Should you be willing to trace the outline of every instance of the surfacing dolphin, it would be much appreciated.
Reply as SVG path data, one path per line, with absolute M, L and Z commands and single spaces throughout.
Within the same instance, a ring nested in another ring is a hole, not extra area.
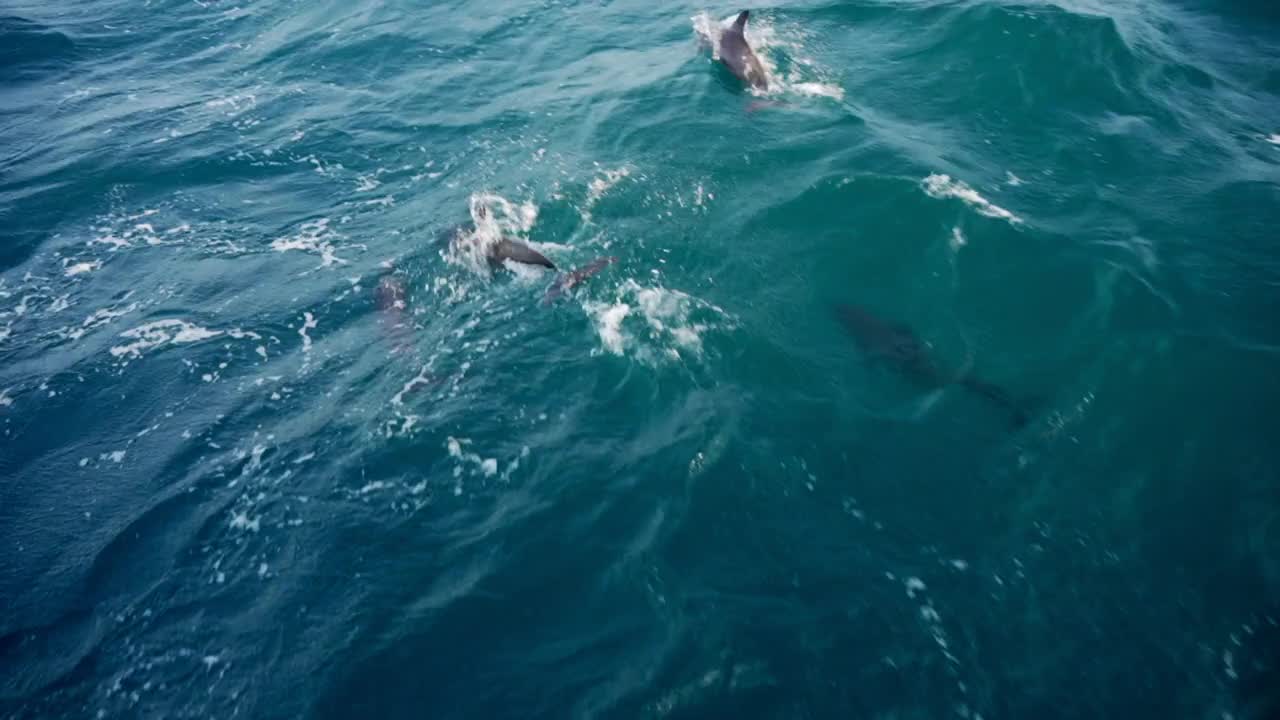
M 490 244 L 484 248 L 485 256 L 492 268 L 500 267 L 507 260 L 524 264 L 542 266 L 553 270 L 557 269 L 554 263 L 543 255 L 521 241 L 504 237 Z M 488 210 L 482 206 L 476 208 L 477 219 L 485 219 L 488 215 Z M 458 228 L 453 232 L 456 239 L 465 237 L 463 228 Z
M 484 247 L 484 255 L 491 269 L 504 266 L 505 261 L 541 266 L 553 270 L 559 270 L 554 263 L 525 243 L 518 240 L 503 237 Z M 596 259 L 586 265 L 567 272 L 561 272 L 543 297 L 543 305 L 551 303 L 591 277 L 618 261 L 617 257 L 607 256 Z M 467 225 L 459 225 L 448 231 L 447 236 L 451 243 L 475 243 L 474 228 L 469 232 Z M 398 295 L 389 288 L 379 287 L 379 308 L 393 305 L 397 299 L 403 296 L 402 288 Z M 475 211 L 477 220 L 482 221 L 488 217 L 488 210 L 480 205 Z
M 1024 427 L 1029 421 L 1028 413 L 1002 389 L 965 372 L 957 375 L 945 372 L 936 364 L 928 346 L 910 328 L 883 320 L 862 307 L 840 302 L 834 306 L 835 315 L 867 355 L 889 365 L 918 385 L 930 391 L 952 385 L 959 385 L 991 401 L 1010 413 L 1016 427 Z
M 721 32 L 718 43 L 720 60 L 732 73 L 745 83 L 760 90 L 768 90 L 768 78 L 762 64 L 746 39 L 744 34 L 750 11 L 743 10 L 732 25 Z

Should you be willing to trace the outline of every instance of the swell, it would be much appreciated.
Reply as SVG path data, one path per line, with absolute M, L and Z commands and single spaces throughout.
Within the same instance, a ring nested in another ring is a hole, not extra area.
M 10 669 L 0 690 L 0 700 L 30 700 L 88 679 L 94 658 L 109 638 L 121 631 L 115 613 L 135 608 L 165 580 L 181 556 L 199 535 L 199 529 L 222 508 L 209 506 L 203 494 L 181 485 L 150 501 L 149 506 L 117 530 L 104 545 L 93 551 L 78 589 L 67 594 L 38 613 L 47 616 L 38 623 L 9 628 L 0 645 L 9 649 L 1 658 Z M 178 456 L 169 464 L 173 468 L 189 463 L 190 456 Z M 49 589 L 36 587 L 29 592 L 44 594 Z M 66 568 L 65 573 L 78 574 L 75 568 Z
M 5 84 L 17 84 L 49 79 L 70 68 L 79 58 L 80 53 L 75 43 L 68 35 L 51 27 L 19 17 L 0 17 L 0 78 L 5 78 Z

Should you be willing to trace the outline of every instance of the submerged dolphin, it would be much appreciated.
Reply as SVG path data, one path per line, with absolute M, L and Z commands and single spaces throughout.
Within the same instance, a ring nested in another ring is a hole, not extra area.
M 375 306 L 379 312 L 380 323 L 391 340 L 393 353 L 400 353 L 408 350 L 411 346 L 411 337 L 412 323 L 406 316 L 407 307 L 405 286 L 401 277 L 393 273 L 383 277 L 374 288 Z
M 855 305 L 840 303 L 833 308 L 837 317 L 849 333 L 867 354 L 892 366 L 915 383 L 930 390 L 958 384 L 990 400 L 1011 414 L 1017 428 L 1026 425 L 1029 420 L 1027 413 L 1003 390 L 968 373 L 954 374 L 944 372 L 933 360 L 928 346 L 906 326 L 890 323 Z
M 732 26 L 722 31 L 719 40 L 719 53 L 721 62 L 736 76 L 745 83 L 760 90 L 768 90 L 768 79 L 763 66 L 745 38 L 744 32 L 749 16 L 749 11 L 744 10 L 739 15 Z

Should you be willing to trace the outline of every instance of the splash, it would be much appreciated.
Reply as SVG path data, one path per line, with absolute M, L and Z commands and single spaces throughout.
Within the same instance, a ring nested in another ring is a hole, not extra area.
M 517 204 L 497 194 L 485 192 L 471 194 L 468 207 L 472 221 L 470 228 L 457 228 L 451 242 L 445 260 L 463 267 L 481 276 L 489 276 L 488 256 L 491 249 L 505 237 L 519 237 L 527 234 L 536 222 L 539 208 L 531 201 Z
M 485 458 L 469 449 L 473 442 L 467 438 L 456 438 L 451 436 L 446 439 L 446 446 L 449 456 L 458 461 L 455 466 L 453 475 L 457 483 L 454 489 L 454 495 L 460 495 L 462 490 L 460 480 L 468 465 L 473 467 L 468 473 L 473 476 L 481 476 L 488 478 L 495 476 L 498 471 L 498 463 L 496 458 Z
M 719 308 L 680 291 L 657 286 L 643 286 L 629 279 L 618 288 L 612 301 L 584 301 L 582 306 L 592 321 L 603 351 L 616 356 L 632 355 L 643 362 L 654 364 L 661 361 L 700 358 L 703 352 L 703 337 L 708 331 L 729 325 L 728 316 Z
M 924 179 L 923 186 L 926 193 L 931 197 L 939 199 L 950 198 L 959 199 L 975 209 L 979 213 L 988 217 L 1005 220 L 1015 225 L 1024 223 L 1022 219 L 1013 213 L 999 206 L 992 203 L 964 182 L 952 179 L 948 174 L 932 174 Z
M 590 222 L 592 216 L 591 212 L 597 202 L 611 189 L 623 180 L 631 175 L 631 169 L 625 165 L 615 169 L 605 169 L 590 182 L 586 199 L 581 214 L 584 223 Z
M 89 315 L 84 319 L 79 327 L 63 327 L 58 332 L 59 336 L 76 341 L 90 331 L 111 323 L 115 320 L 138 310 L 141 306 L 139 302 L 134 302 L 122 308 L 100 308 Z M 127 299 L 132 293 L 126 294 Z
M 71 277 L 89 273 L 94 271 L 102 267 L 102 262 L 96 261 L 75 263 L 66 267 L 64 272 L 67 277 Z
M 596 329 L 605 350 L 615 355 L 622 355 L 628 343 L 629 337 L 623 334 L 622 323 L 631 312 L 631 307 L 624 303 L 605 304 L 595 303 L 589 303 L 583 306 L 593 318 L 596 325 Z
M 317 328 L 317 322 L 312 312 L 304 312 L 304 321 L 298 332 L 302 339 L 303 345 L 302 349 L 304 353 L 309 353 L 312 346 L 312 338 L 308 335 L 308 330 Z
M 274 240 L 271 244 L 272 249 L 278 252 L 299 251 L 320 255 L 322 268 L 337 264 L 347 264 L 347 260 L 337 257 L 333 241 L 340 236 L 329 229 L 329 218 L 322 218 L 315 221 L 303 223 L 296 234 Z

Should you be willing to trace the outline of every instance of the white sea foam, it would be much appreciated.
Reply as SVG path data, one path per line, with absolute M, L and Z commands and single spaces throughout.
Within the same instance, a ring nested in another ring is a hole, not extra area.
M 317 327 L 317 322 L 314 316 L 311 312 L 304 312 L 304 322 L 297 333 L 301 336 L 303 343 L 303 353 L 309 353 L 312 345 L 312 340 L 307 331 Z
M 638 359 L 648 362 L 680 358 L 685 355 L 698 358 L 702 351 L 702 336 L 710 329 L 727 323 L 727 315 L 720 309 L 682 292 L 658 286 L 643 286 L 633 280 L 628 280 L 617 288 L 612 301 L 585 300 L 581 306 L 592 320 L 604 351 L 616 355 L 634 354 Z
M 347 261 L 337 256 L 333 242 L 340 237 L 329 228 L 329 218 L 322 219 L 301 224 L 296 234 L 276 239 L 271 243 L 271 247 L 278 252 L 301 251 L 319 255 L 321 259 L 321 266 L 325 267 L 337 264 L 346 264 Z
M 27 295 L 22 297 L 18 305 L 14 307 L 13 312 L 14 315 L 21 316 L 25 315 L 29 309 L 29 301 L 35 296 L 31 295 Z
M 141 305 L 135 301 L 122 309 L 108 308 L 101 308 L 88 315 L 82 322 L 80 327 L 62 331 L 63 336 L 72 339 L 78 339 L 90 330 L 110 323 L 114 320 L 136 311 Z
M 584 222 L 591 220 L 591 210 L 600 199 L 612 188 L 631 175 L 631 169 L 625 165 L 614 169 L 604 169 L 589 183 L 588 191 L 582 212 Z
M 113 251 L 126 247 L 131 247 L 132 243 L 126 238 L 117 237 L 113 234 L 109 234 L 101 237 L 94 238 L 89 241 L 89 245 L 107 245 L 111 246 Z
M 233 511 L 229 526 L 233 529 L 237 529 L 255 533 L 260 531 L 261 525 L 261 516 L 251 518 L 248 514 L 248 511 Z
M 47 314 L 55 314 L 67 309 L 73 304 L 70 301 L 70 294 L 65 294 L 55 298 L 47 309 Z
M 912 599 L 921 599 L 921 604 L 919 610 L 921 619 L 938 647 L 947 661 L 954 665 L 960 664 L 957 657 L 952 653 L 947 635 L 944 628 L 941 615 L 933 604 L 928 598 L 923 596 L 927 589 L 925 584 L 919 577 L 911 577 L 906 579 L 904 583 L 908 597 Z
M 459 479 L 465 471 L 465 466 L 472 466 L 471 475 L 482 475 L 487 478 L 496 475 L 498 471 L 498 462 L 496 458 L 485 458 L 470 449 L 472 442 L 469 438 L 456 438 L 451 436 L 446 439 L 446 447 L 449 455 L 459 461 L 454 470 L 454 477 Z M 503 480 L 507 478 L 511 471 L 518 467 L 518 458 L 503 476 Z M 524 448 L 520 457 L 528 456 L 528 449 Z M 456 486 L 454 494 L 460 494 L 460 486 Z
M 130 356 L 139 357 L 146 351 L 169 344 L 185 344 L 198 342 L 220 336 L 224 332 L 205 328 L 177 319 L 169 319 L 152 322 L 123 332 L 120 336 L 135 342 L 111 347 L 109 353 L 116 357 Z
M 83 262 L 72 264 L 66 267 L 64 272 L 66 276 L 70 277 L 88 273 L 98 269 L 102 266 L 101 261 L 96 261 Z
M 231 117 L 237 115 L 246 110 L 256 107 L 257 99 L 254 94 L 235 94 L 225 97 L 209 101 L 205 103 L 206 108 L 217 110 L 223 112 L 226 116 Z
M 940 199 L 949 198 L 959 199 L 972 207 L 981 214 L 988 217 L 1005 220 L 1013 224 L 1020 224 L 1024 221 L 1013 213 L 992 203 L 971 187 L 961 181 L 956 180 L 945 174 L 931 174 L 924 179 L 923 184 L 924 190 L 929 196 Z
M 609 352 L 616 355 L 622 355 L 628 340 L 622 329 L 622 322 L 631 312 L 630 306 L 625 303 L 585 303 L 584 307 L 593 318 L 596 324 L 597 332 L 605 349 Z
M 422 368 L 416 376 L 405 383 L 401 390 L 394 395 L 391 400 L 392 405 L 398 406 L 403 404 L 404 396 L 419 387 L 429 385 L 432 379 L 432 375 L 430 371 L 430 365 Z
M 810 82 L 796 82 L 789 85 L 790 89 L 799 94 L 817 97 L 826 97 L 837 100 L 843 100 L 844 96 L 844 89 L 832 83 Z
M 925 584 L 919 577 L 910 577 L 905 582 L 905 586 L 909 597 L 913 599 L 915 598 L 917 593 L 922 592 L 927 589 Z
M 691 17 L 693 29 L 697 38 L 712 49 L 713 59 L 719 59 L 719 41 L 722 25 L 705 11 Z
M 1266 142 L 1280 147 L 1280 133 L 1275 133 L 1265 138 Z

